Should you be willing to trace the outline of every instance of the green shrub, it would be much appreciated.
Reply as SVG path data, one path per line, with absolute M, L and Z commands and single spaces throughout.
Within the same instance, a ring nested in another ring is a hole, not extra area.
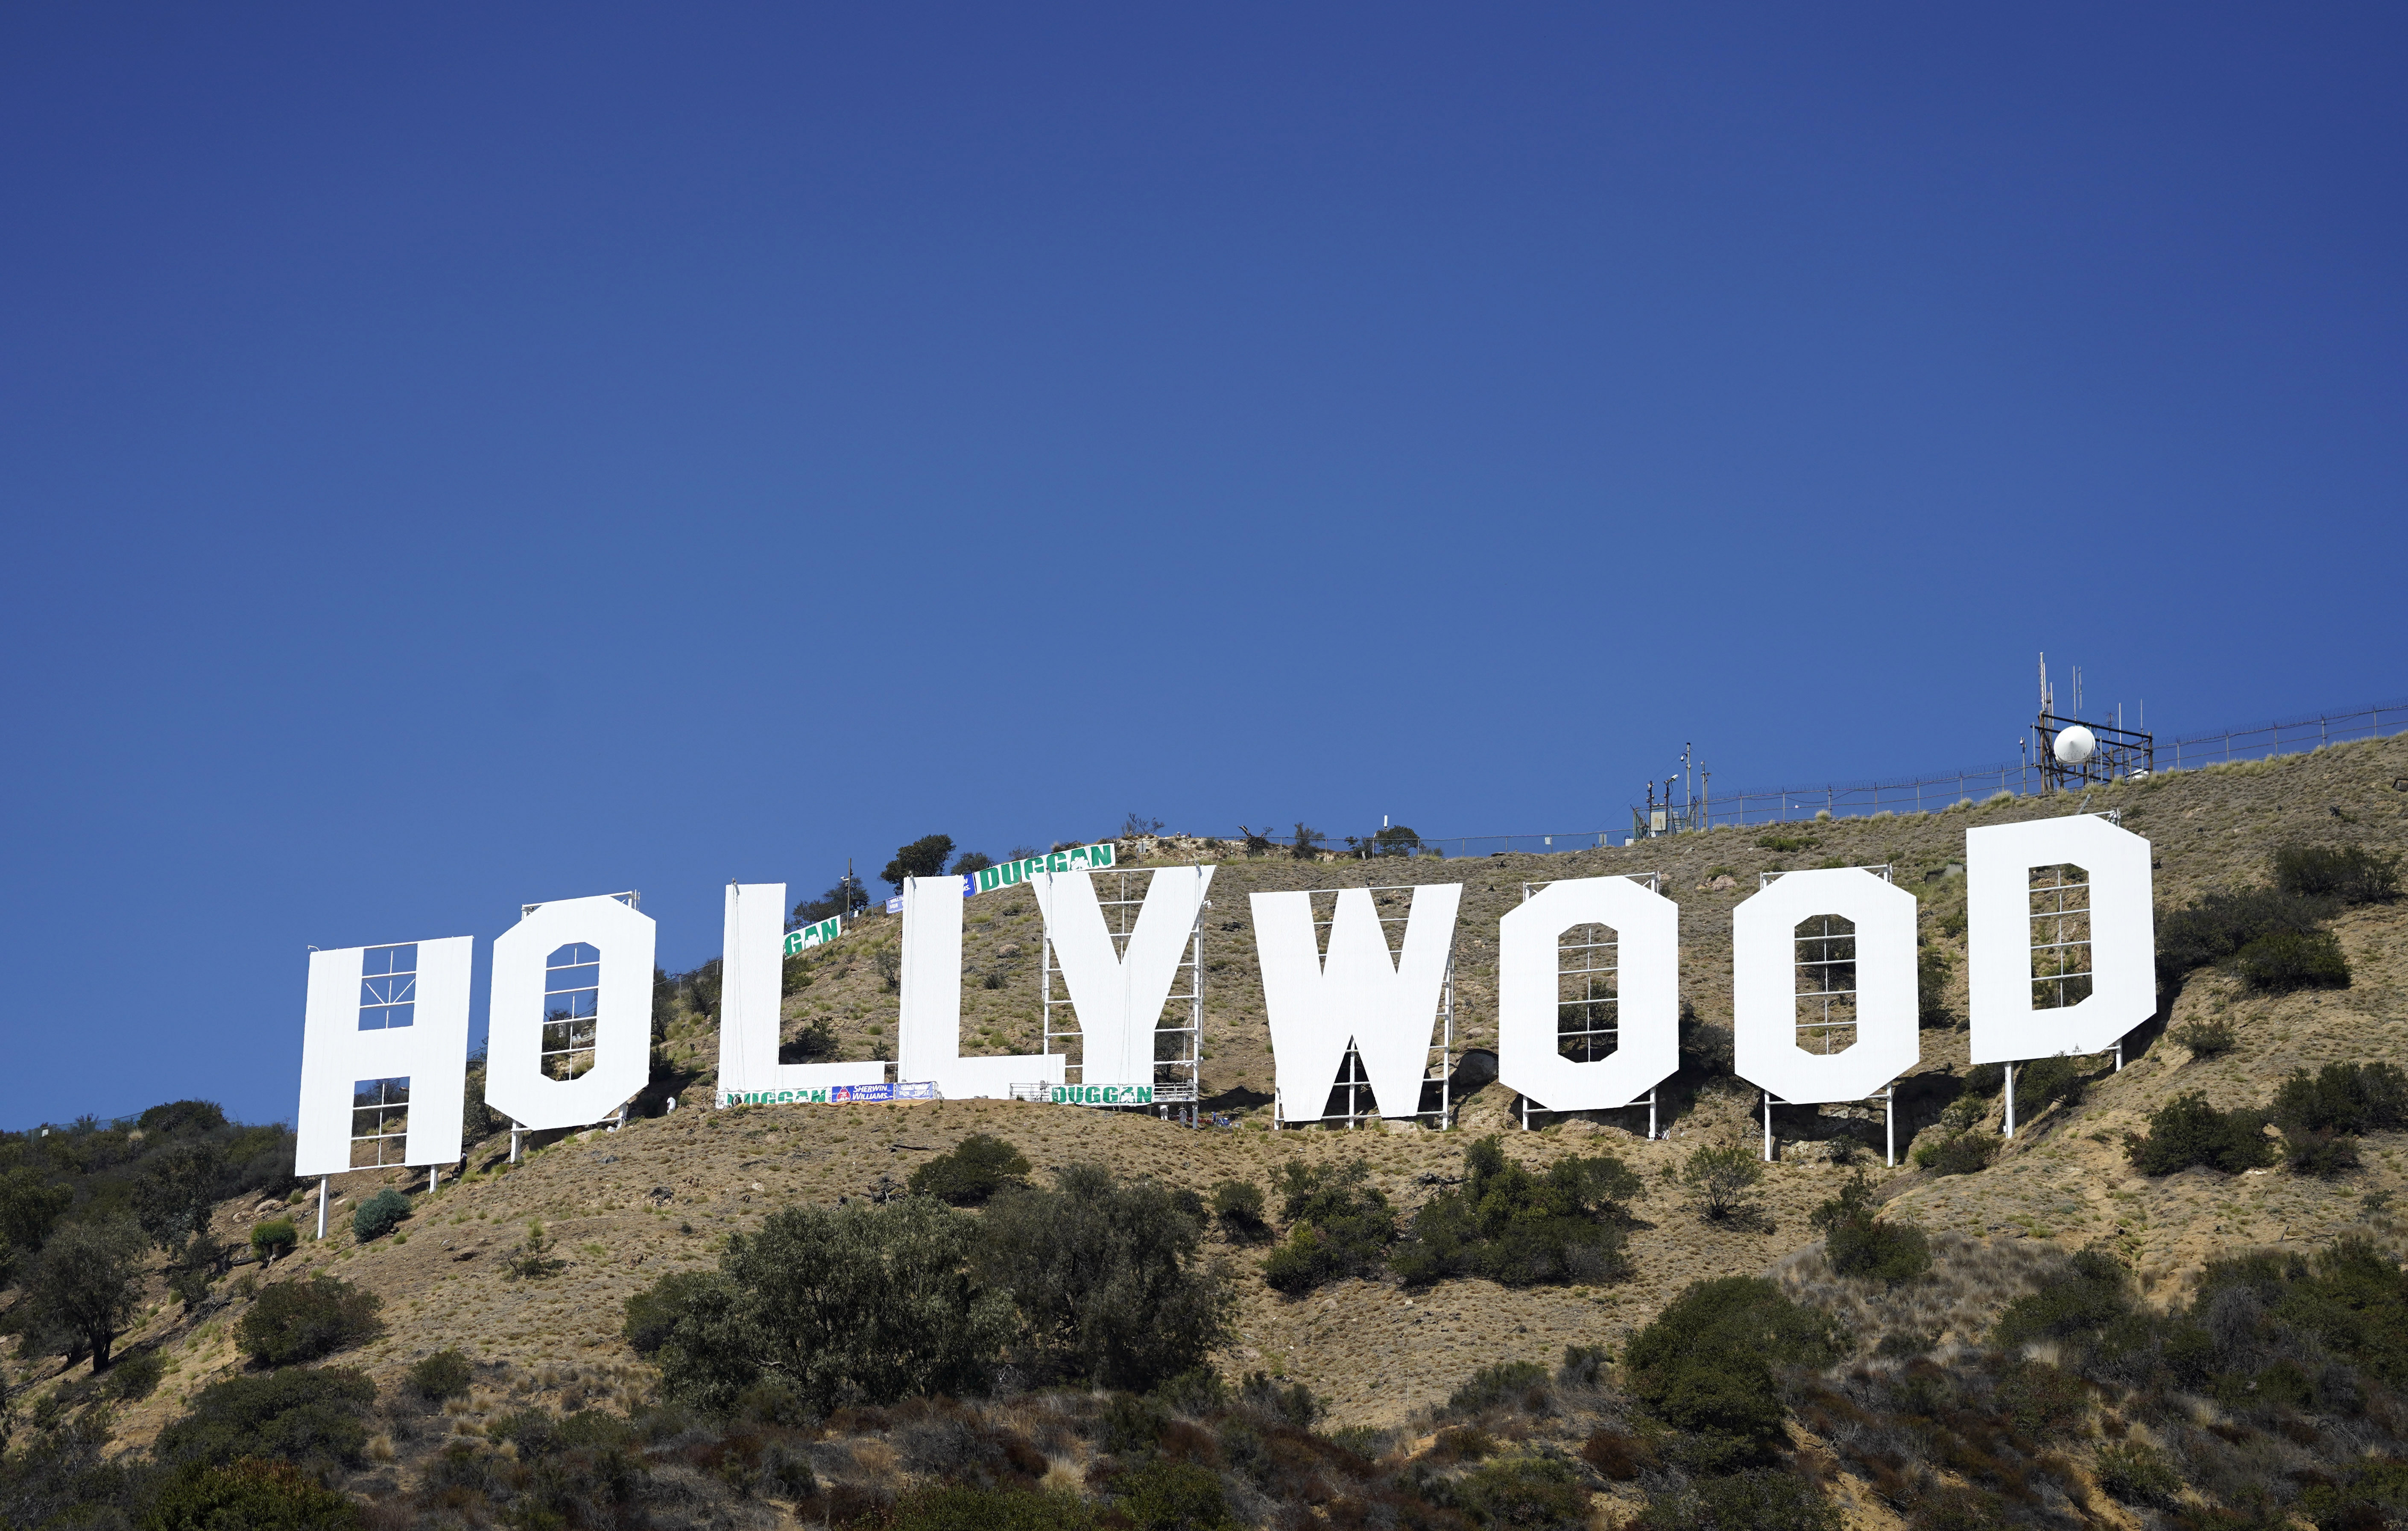
M 105 1391 L 111 1398 L 123 1401 L 137 1400 L 151 1395 L 165 1373 L 165 1357 L 157 1350 L 145 1350 L 121 1357 L 108 1372 Z
M 365 1243 L 387 1234 L 411 1214 L 411 1206 L 408 1196 L 388 1185 L 355 1207 L 351 1221 L 355 1240 Z
M 2227 960 L 2256 940 L 2276 934 L 2309 935 L 2318 931 L 2329 906 L 2323 901 L 2273 888 L 2210 894 L 2185 909 L 2165 916 L 2157 924 L 2157 961 L 2160 974 L 2172 980 L 2196 968 Z
M 2326 1129 L 2285 1133 L 2281 1149 L 2287 1167 L 2297 1174 L 2329 1179 L 2359 1167 L 2361 1162 L 2358 1138 Z
M 49 1349 L 74 1356 L 91 1353 L 94 1373 L 106 1370 L 114 1340 L 139 1311 L 145 1237 L 129 1219 L 69 1222 L 55 1229 L 34 1264 L 26 1282 L 27 1316 L 35 1332 L 50 1337 Z
M 1513 1361 L 1494 1364 L 1477 1370 L 1449 1399 L 1448 1408 L 1457 1413 L 1471 1414 L 1505 1405 L 1520 1405 L 1535 1414 L 1546 1411 L 1550 1391 L 1550 1380 L 1546 1367 L 1531 1362 Z
M 323 1487 L 288 1463 L 247 1457 L 226 1466 L 196 1468 L 179 1476 L 160 1495 L 144 1523 L 149 1531 L 225 1531 L 236 1526 L 247 1531 L 351 1531 L 364 1524 L 362 1508 L 350 1496 Z
M 1761 1180 L 1765 1172 L 1757 1155 L 1742 1145 L 1701 1146 L 1687 1158 L 1682 1171 L 1682 1180 L 1696 1195 L 1701 1209 L 1707 1217 L 1722 1221 L 1739 1213 L 1746 1192 Z
M 423 1397 L 433 1402 L 468 1395 L 473 1379 L 473 1366 L 467 1355 L 456 1349 L 446 1349 L 430 1354 L 413 1365 L 408 1372 L 408 1385 Z
M 1771 1281 L 1758 1278 L 1734 1277 L 1693 1284 L 1633 1338 L 1626 1353 L 1625 1371 L 1633 1395 L 1683 1437 L 1676 1447 L 1692 1471 L 1726 1472 L 1769 1455 L 1783 1441 L 1781 1399 L 1772 1366 L 1822 1359 L 1832 1344 L 1828 1320 L 1788 1300 Z
M 2257 990 L 2272 993 L 2285 993 L 2306 989 L 2337 989 L 2350 986 L 2351 974 L 2336 936 L 2327 931 L 2301 933 L 2286 931 L 2259 937 L 2240 949 L 2234 960 L 2243 979 Z
M 1235 1299 L 1222 1266 L 1200 1258 L 1203 1209 L 1198 1199 L 1150 1180 L 1123 1182 L 1099 1165 L 1073 1165 L 1060 1171 L 1053 1189 L 1021 1188 L 997 1198 L 983 1219 L 976 1268 L 992 1289 L 1010 1292 L 1023 1322 L 1015 1354 L 1030 1375 L 1141 1392 L 1204 1364 L 1211 1352 L 1228 1339 Z
M 2203 1164 L 2229 1174 L 2272 1164 L 2277 1156 L 2277 1147 L 2263 1136 L 2261 1114 L 2247 1110 L 2220 1111 L 2211 1105 L 2202 1092 L 2191 1092 L 2165 1104 L 2148 1116 L 2149 1131 L 2145 1136 L 2127 1134 L 2124 1146 L 2128 1160 L 2145 1175 L 2161 1176 Z
M 1793 1474 L 1761 1468 L 1700 1479 L 1683 1491 L 1652 1498 L 1644 1510 L 1627 1524 L 1631 1531 L 1841 1531 L 1844 1518 L 1811 1481 Z M 1921 1527 L 1927 1523 L 1919 1516 L 1914 1524 Z
M 2237 1044 L 2236 1033 L 2229 1022 L 2222 1019 L 2210 1019 L 2194 1022 L 2172 1029 L 2167 1035 L 2200 1059 L 2210 1059 L 2229 1052 Z
M 2017 1068 L 2014 1080 L 2016 1111 L 2021 1122 L 2038 1117 L 2048 1106 L 2062 1101 L 2070 1109 L 2080 1104 L 2086 1093 L 2086 1083 L 2074 1060 L 2060 1056 L 2034 1060 Z
M 2035 1290 L 2009 1304 L 1993 1330 L 1992 1344 L 2002 1350 L 2013 1350 L 2031 1340 L 2073 1338 L 2099 1331 L 2131 1310 L 2128 1278 L 2120 1264 L 2105 1250 L 2094 1245 L 2076 1253 L 2063 1269 L 2044 1280 Z
M 639 1355 L 651 1357 L 667 1341 L 680 1318 L 694 1305 L 697 1291 L 720 1281 L 718 1274 L 710 1271 L 693 1270 L 669 1272 L 625 1299 L 623 1336 Z
M 1860 1168 L 1837 1195 L 1819 1205 L 1810 1216 L 1811 1225 L 1825 1235 L 1827 1258 L 1836 1273 L 1896 1285 L 1924 1273 L 1932 1265 L 1925 1230 L 1908 1222 L 1877 1220 L 1870 1181 Z
M 292 1368 L 265 1375 L 240 1376 L 209 1385 L 195 1397 L 189 1411 L 161 1431 L 154 1452 L 163 1464 L 224 1466 L 245 1456 L 271 1457 L 310 1467 L 350 1467 L 361 1464 L 368 1438 L 366 1417 L 377 1395 L 376 1384 L 362 1371 L 337 1368 Z
M 981 1133 L 966 1137 L 954 1149 L 916 1167 L 908 1178 L 907 1186 L 912 1195 L 933 1196 L 955 1206 L 982 1206 L 1006 1186 L 1025 1183 L 1032 1165 L 1015 1147 L 991 1135 Z
M 1411 1286 L 1426 1284 L 1449 1277 L 1478 1276 L 1510 1286 L 1609 1281 L 1628 1269 L 1623 1251 L 1628 1203 L 1644 1192 L 1638 1176 L 1612 1154 L 1561 1159 L 1539 1175 L 1509 1161 L 1496 1134 L 1474 1142 L 1466 1153 L 1465 1181 L 1432 1197 L 1412 1221 L 1412 1238 L 1391 1256 L 1391 1268 Z
M 2160 1509 L 2172 1509 L 2177 1501 L 2183 1481 L 2161 1452 L 2142 1441 L 2102 1444 L 2096 1453 L 2093 1471 L 2101 1488 L 2113 1497 L 2125 1503 Z
M 2408 1073 L 2386 1062 L 2364 1065 L 2352 1062 L 2325 1065 L 2315 1076 L 2298 1068 L 2279 1086 L 2269 1113 L 2272 1121 L 2286 1131 L 2326 1129 L 2353 1134 L 2408 1127 Z
M 2388 901 L 2399 896 L 2399 857 L 2376 855 L 2360 847 L 2329 847 L 2291 845 L 2278 851 L 2273 861 L 2277 884 L 2285 892 L 2312 897 L 2331 898 L 2346 905 Z
M 265 1287 L 237 1327 L 237 1344 L 253 1361 L 264 1366 L 281 1366 L 313 1360 L 381 1335 L 380 1298 L 348 1281 L 319 1272 L 306 1279 L 280 1281 Z
M 1305 1383 L 1298 1381 L 1283 1388 L 1263 1370 L 1249 1373 L 1239 1390 L 1241 1406 L 1257 1414 L 1281 1420 L 1297 1429 L 1309 1429 L 1326 1411 L 1322 1401 L 1315 1397 Z
M 981 1488 L 963 1485 L 933 1485 L 914 1490 L 896 1501 L 889 1516 L 881 1523 L 886 1531 L 1089 1531 L 1097 1524 L 1095 1510 L 1074 1495 L 1041 1492 L 1015 1487 Z
M 1489 1460 L 1451 1484 L 1445 1496 L 1481 1526 L 1544 1531 L 1583 1526 L 1588 1523 L 1589 1492 L 1570 1464 L 1548 1456 L 1516 1455 Z
M 771 1213 L 754 1234 L 731 1234 L 714 1281 L 691 1287 L 656 1356 L 671 1398 L 722 1415 L 769 1368 L 789 1380 L 812 1408 L 824 1410 L 853 1400 L 882 1405 L 917 1393 L 979 1393 L 1014 1326 L 1010 1297 L 988 1290 L 968 1272 L 978 1220 L 927 1198 L 911 1197 L 885 1204 L 784 1208 Z
M 2000 1140 L 1988 1133 L 1972 1129 L 1956 1131 L 1932 1142 L 1918 1144 L 1909 1155 L 1914 1163 L 1938 1176 L 1971 1174 L 1987 1167 L 1998 1152 Z
M 1114 1509 L 1140 1531 L 1237 1531 L 1239 1524 L 1227 1507 L 1219 1475 L 1204 1466 L 1155 1458 L 1136 1471 L 1121 1475 L 1114 1483 Z
M 882 870 L 881 876 L 899 892 L 907 878 L 934 878 L 943 873 L 947 859 L 953 852 L 953 843 L 949 836 L 939 834 L 924 837 L 899 848 L 895 857 Z
M 1212 1186 L 1210 1205 L 1226 1237 L 1236 1243 L 1250 1244 L 1267 1241 L 1273 1234 L 1265 1213 L 1266 1199 L 1260 1188 L 1250 1181 L 1225 1180 Z
M 1383 1194 L 1368 1185 L 1369 1163 L 1359 1158 L 1348 1164 L 1312 1166 L 1295 1160 L 1283 1166 L 1277 1184 L 1283 1195 L 1283 1219 L 1288 1226 L 1288 1238 L 1264 1262 L 1265 1280 L 1274 1290 L 1295 1296 L 1334 1280 L 1376 1271 L 1396 1234 L 1396 1214 Z
M 297 1243 L 297 1230 L 292 1219 L 280 1217 L 254 1226 L 250 1237 L 252 1249 L 264 1264 L 291 1253 Z

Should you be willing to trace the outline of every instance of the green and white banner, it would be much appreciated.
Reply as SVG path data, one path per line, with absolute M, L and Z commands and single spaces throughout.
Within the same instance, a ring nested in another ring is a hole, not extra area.
M 1064 850 L 983 868 L 975 873 L 975 893 L 994 891 L 1025 882 L 1032 874 L 1095 870 L 1115 866 L 1113 845 L 1107 842 Z
M 1099 1106 L 1150 1105 L 1154 1103 L 1154 1089 L 1153 1085 L 1066 1085 L 1051 1086 L 1048 1097 L 1052 1103 Z
M 840 916 L 832 918 L 788 932 L 784 936 L 783 955 L 793 956 L 807 949 L 832 940 L 841 932 L 842 923 Z

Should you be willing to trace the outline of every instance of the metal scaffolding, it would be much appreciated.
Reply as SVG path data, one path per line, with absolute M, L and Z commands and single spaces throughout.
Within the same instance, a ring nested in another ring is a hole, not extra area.
M 1202 948 L 1205 911 L 1214 907 L 1209 899 L 1201 903 L 1189 935 L 1187 954 L 1175 971 L 1186 975 L 1187 991 L 1177 991 L 1178 977 L 1165 1001 L 1165 1016 L 1184 1015 L 1184 1024 L 1157 1024 L 1154 1033 L 1153 1095 L 1156 1103 L 1194 1103 L 1200 1099 L 1200 1044 L 1205 1003 L 1205 969 Z M 1040 937 L 1040 993 L 1042 1052 L 1051 1056 L 1059 1037 L 1067 1058 L 1077 1048 L 1076 1059 L 1066 1063 L 1066 1082 L 1084 1083 L 1082 1032 L 1074 1025 L 1057 1030 L 1052 1023 L 1057 1007 L 1076 1014 L 1065 980 L 1057 995 L 1056 981 L 1062 971 L 1054 956 L 1049 927 Z M 1131 868 L 1093 873 L 1116 958 L 1123 958 L 1145 900 L 1142 890 L 1132 894 L 1130 879 L 1152 873 Z M 1114 877 L 1111 897 L 1103 897 L 1102 878 Z M 1106 1080 L 1114 1084 L 1139 1082 L 1134 1080 Z

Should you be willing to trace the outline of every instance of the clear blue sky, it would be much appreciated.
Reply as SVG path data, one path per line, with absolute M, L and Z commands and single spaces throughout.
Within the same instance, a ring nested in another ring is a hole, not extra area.
M 2408 14 L 2396 7 L 12 7 L 0 22 L 0 509 L 7 522 L 3 1124 L 206 1095 L 253 1119 L 292 1113 L 307 948 L 503 930 L 522 902 L 639 887 L 671 968 L 715 955 L 726 879 L 819 888 L 931 830 L 986 851 L 1102 834 L 1133 809 L 1204 833 L 1268 821 L 1360 834 L 1386 813 L 1432 835 L 1605 827 L 1694 738 L 1725 790 L 2009 757 L 2042 647 L 2172 733 L 2408 692 L 2401 627 Z

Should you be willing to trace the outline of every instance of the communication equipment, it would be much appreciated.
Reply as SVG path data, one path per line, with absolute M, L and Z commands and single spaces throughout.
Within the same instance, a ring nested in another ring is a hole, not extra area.
M 2058 763 L 2069 766 L 2079 766 L 2089 760 L 2097 751 L 2097 739 L 2089 729 L 2080 724 L 2074 724 L 2058 732 L 2053 743 L 2052 751 Z

